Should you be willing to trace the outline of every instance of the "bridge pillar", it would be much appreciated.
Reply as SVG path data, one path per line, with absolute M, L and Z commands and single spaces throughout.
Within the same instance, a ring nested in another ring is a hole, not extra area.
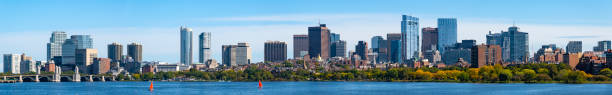
M 112 76 L 112 81 L 117 81 L 115 76 Z
M 74 72 L 75 70 L 75 72 L 73 76 L 73 82 L 80 82 L 81 80 L 80 81 L 81 77 L 81 75 L 80 77 L 78 66 L 75 66 Z
M 101 79 L 102 82 L 105 82 L 105 76 L 102 76 Z
M 93 81 L 92 75 L 89 75 L 88 81 L 90 82 L 94 82 Z
M 56 82 L 61 82 L 61 67 L 57 66 L 55 68 L 54 77 L 53 75 L 53 80 L 51 81 Z
M 34 82 L 35 81 L 36 82 L 40 82 L 39 77 L 39 75 L 36 75 L 35 78 Z
M 7 77 L 5 76 L 3 76 L 3 80 L 7 80 Z
M 23 82 L 23 77 L 24 76 L 20 75 L 19 76 L 18 82 Z

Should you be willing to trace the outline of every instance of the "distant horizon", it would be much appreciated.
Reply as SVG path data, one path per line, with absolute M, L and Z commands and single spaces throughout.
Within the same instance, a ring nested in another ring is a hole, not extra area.
M 463 1 L 443 0 L 421 1 L 398 1 L 375 2 L 342 0 L 334 1 L 317 0 L 301 1 L 271 1 L 267 2 L 247 1 L 154 1 L 147 2 L 137 1 L 104 0 L 84 1 L 71 0 L 61 1 L 35 1 L 0 1 L 0 10 L 6 14 L 0 16 L 0 34 L 1 54 L 25 54 L 32 57 L 36 60 L 46 60 L 46 45 L 49 41 L 52 31 L 63 31 L 70 35 L 91 35 L 94 41 L 94 48 L 98 50 L 98 57 L 107 57 L 107 45 L 116 42 L 126 45 L 132 42 L 143 44 L 143 61 L 159 61 L 171 63 L 179 63 L 179 26 L 185 26 L 193 29 L 194 39 L 193 48 L 197 48 L 197 34 L 204 32 L 211 32 L 212 42 L 211 50 L 213 59 L 221 60 L 221 45 L 235 44 L 239 42 L 249 42 L 253 51 L 253 62 L 263 62 L 263 50 L 264 42 L 268 40 L 275 40 L 287 42 L 287 51 L 288 58 L 292 58 L 293 52 L 292 34 L 307 34 L 307 27 L 315 26 L 319 23 L 326 24 L 330 28 L 332 33 L 339 33 L 341 40 L 346 40 L 347 51 L 354 50 L 356 43 L 361 40 L 371 43 L 370 39 L 374 36 L 383 36 L 389 33 L 400 33 L 401 14 L 416 16 L 421 20 L 419 28 L 436 27 L 436 19 L 449 17 L 458 19 L 458 41 L 466 39 L 474 39 L 479 44 L 484 43 L 485 36 L 490 31 L 497 33 L 504 31 L 515 23 L 521 31 L 529 33 L 529 48 L 531 57 L 542 45 L 555 44 L 563 49 L 569 41 L 583 41 L 583 51 L 591 51 L 598 41 L 605 40 L 611 40 L 612 24 L 612 1 L 606 0 L 578 1 L 565 0 L 553 1 L 535 1 L 523 0 L 501 1 L 485 1 L 473 0 Z M 193 49 L 193 62 L 197 62 L 198 50 Z

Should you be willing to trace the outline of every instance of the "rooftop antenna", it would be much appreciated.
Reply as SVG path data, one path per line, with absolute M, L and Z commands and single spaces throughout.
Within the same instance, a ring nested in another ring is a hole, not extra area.
M 318 20 L 318 25 L 322 24 L 320 22 L 320 17 Z
M 513 22 L 513 26 L 516 26 L 515 23 L 514 19 Z

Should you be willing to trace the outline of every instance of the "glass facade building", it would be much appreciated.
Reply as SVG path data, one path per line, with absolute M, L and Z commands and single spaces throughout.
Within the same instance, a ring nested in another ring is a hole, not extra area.
M 412 58 L 419 55 L 413 55 L 417 52 L 419 52 L 419 47 L 420 49 L 419 42 L 419 18 L 411 16 L 403 15 L 402 16 L 401 26 L 402 42 L 401 48 L 402 52 L 401 53 L 402 57 L 400 58 L 405 59 Z
M 180 60 L 181 64 L 190 65 L 192 61 L 192 29 L 184 27 L 180 27 Z
M 456 42 L 457 44 L 457 22 L 456 18 L 439 18 L 437 19 L 438 31 L 438 50 L 443 53 L 445 48 L 454 45 Z
M 211 56 L 211 49 L 210 51 L 211 43 L 211 33 L 209 32 L 204 32 L 199 35 L 199 62 L 201 63 L 205 63 L 206 60 L 212 59 Z

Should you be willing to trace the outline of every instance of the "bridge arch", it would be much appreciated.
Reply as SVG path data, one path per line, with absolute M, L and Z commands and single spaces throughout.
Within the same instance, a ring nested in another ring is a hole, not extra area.
M 37 79 L 33 77 L 24 77 L 22 78 L 23 82 L 37 82 L 35 80 Z
M 52 80 L 52 78 L 50 77 L 40 77 L 39 80 L 41 82 L 51 82 Z
M 61 82 L 72 82 L 72 78 L 68 76 L 65 76 L 60 78 Z

